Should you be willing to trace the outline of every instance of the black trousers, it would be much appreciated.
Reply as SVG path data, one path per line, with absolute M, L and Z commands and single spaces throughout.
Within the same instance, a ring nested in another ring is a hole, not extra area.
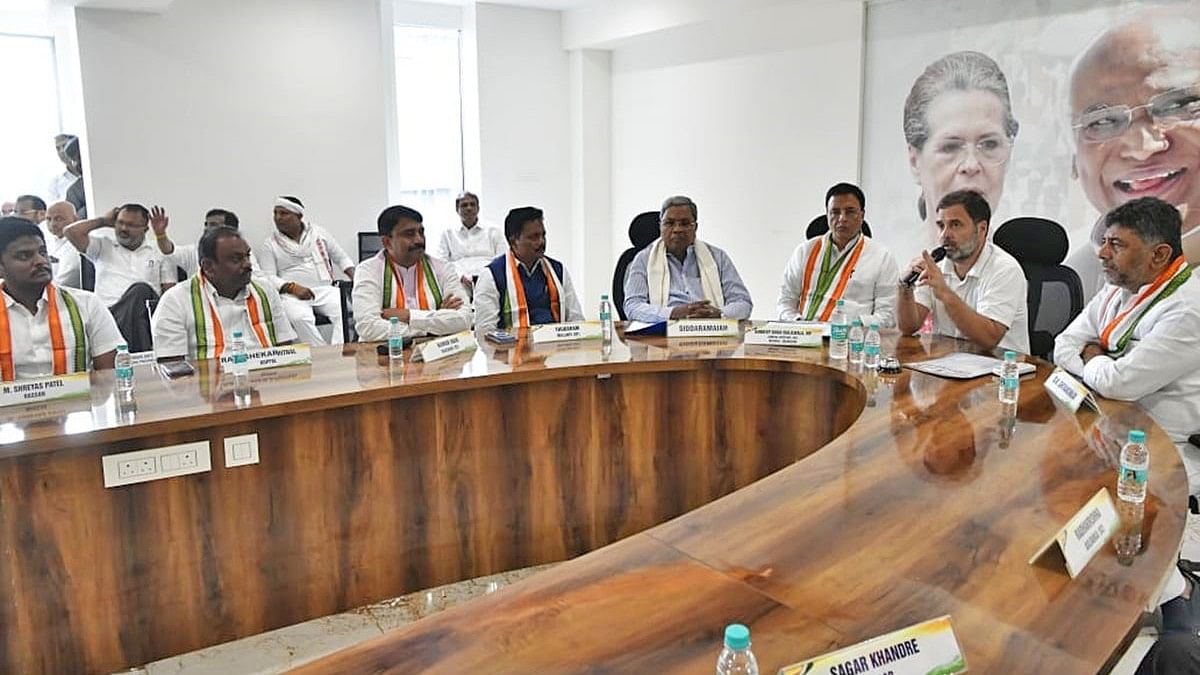
M 159 296 L 156 290 L 143 281 L 130 286 L 116 303 L 108 307 L 117 325 L 125 340 L 131 353 L 153 350 L 150 316 L 152 305 L 156 304 Z
M 1187 632 L 1171 632 L 1161 635 L 1140 663 L 1136 671 L 1136 675 L 1173 675 L 1200 674 L 1200 636 Z

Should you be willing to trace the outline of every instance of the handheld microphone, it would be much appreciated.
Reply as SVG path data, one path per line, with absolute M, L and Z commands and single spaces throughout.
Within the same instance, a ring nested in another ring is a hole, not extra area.
M 943 260 L 946 254 L 944 247 L 940 246 L 930 252 L 931 257 L 935 263 Z M 914 270 L 907 276 L 903 280 L 904 285 L 910 288 L 912 288 L 920 275 L 920 272 Z

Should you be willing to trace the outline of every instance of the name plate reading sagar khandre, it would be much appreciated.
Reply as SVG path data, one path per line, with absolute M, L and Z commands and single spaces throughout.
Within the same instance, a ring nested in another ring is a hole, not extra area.
M 966 662 L 947 615 L 893 632 L 813 659 L 781 668 L 778 675 L 952 675 L 967 672 Z

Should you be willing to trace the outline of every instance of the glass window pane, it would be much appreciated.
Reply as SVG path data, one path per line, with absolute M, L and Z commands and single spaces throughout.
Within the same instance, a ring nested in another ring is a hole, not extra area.
M 50 180 L 65 170 L 55 152 L 53 138 L 61 129 L 53 39 L 49 37 L 8 35 L 0 34 L 0 80 L 6 88 L 6 105 L 0 108 L 0 150 L 5 160 L 0 162 L 0 197 L 7 202 L 23 192 L 46 197 Z

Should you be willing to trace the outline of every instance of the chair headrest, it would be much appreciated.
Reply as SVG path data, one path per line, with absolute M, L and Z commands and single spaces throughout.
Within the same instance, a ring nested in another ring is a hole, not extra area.
M 807 227 L 805 236 L 806 240 L 810 239 L 823 235 L 829 231 L 827 215 L 820 215 L 812 220 Z M 864 220 L 862 228 L 862 232 L 868 237 L 872 237 L 872 233 L 868 223 Z
M 1017 217 L 1004 222 L 994 233 L 993 242 L 1020 262 L 1048 265 L 1059 265 L 1066 258 L 1069 248 L 1068 236 L 1062 226 L 1054 221 L 1038 217 Z
M 634 247 L 639 250 L 647 246 L 660 236 L 659 211 L 648 211 L 639 214 L 632 221 L 629 228 L 629 238 Z

